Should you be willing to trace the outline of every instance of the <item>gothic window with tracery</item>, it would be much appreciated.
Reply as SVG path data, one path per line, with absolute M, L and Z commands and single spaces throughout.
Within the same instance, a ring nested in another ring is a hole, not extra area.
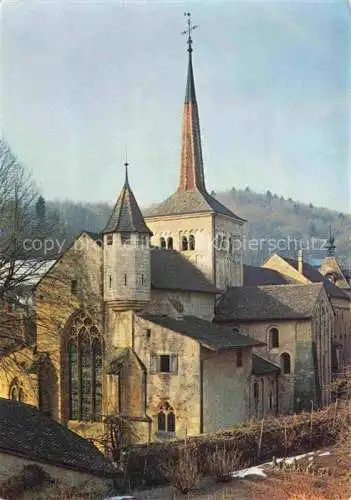
M 160 432 L 170 432 L 175 433 L 176 427 L 176 420 L 174 410 L 172 406 L 167 402 L 161 405 L 157 416 L 158 430 Z
M 75 319 L 72 325 L 68 345 L 69 399 L 69 417 L 71 420 L 92 421 L 96 421 L 101 419 L 102 404 L 102 345 L 100 332 L 88 315 L 81 313 Z
M 24 394 L 23 390 L 20 385 L 17 379 L 14 379 L 10 386 L 9 394 L 9 398 L 12 400 L 18 401 L 19 402 L 23 402 L 24 400 Z

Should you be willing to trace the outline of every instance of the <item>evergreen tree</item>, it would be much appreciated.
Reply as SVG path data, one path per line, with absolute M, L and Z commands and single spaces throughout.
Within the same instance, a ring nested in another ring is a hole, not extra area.
M 38 220 L 39 225 L 43 225 L 45 223 L 46 217 L 46 204 L 45 199 L 41 196 L 40 195 L 36 203 L 35 207 L 37 222 Z

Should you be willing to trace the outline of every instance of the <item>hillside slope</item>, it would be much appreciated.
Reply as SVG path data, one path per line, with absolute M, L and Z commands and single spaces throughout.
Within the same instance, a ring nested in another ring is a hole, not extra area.
M 248 221 L 245 227 L 245 261 L 250 264 L 260 265 L 268 255 L 276 251 L 287 256 L 296 256 L 298 248 L 303 247 L 305 258 L 312 261 L 324 258 L 326 251 L 325 244 L 330 224 L 335 235 L 337 250 L 337 256 L 346 265 L 351 265 L 350 251 L 349 247 L 351 231 L 351 216 L 320 207 L 315 207 L 311 204 L 307 205 L 290 199 L 285 199 L 269 192 L 264 194 L 253 192 L 248 188 L 244 190 L 237 190 L 233 188 L 226 192 L 213 193 L 217 199 L 237 214 Z M 112 208 L 108 203 L 85 203 L 66 201 L 53 201 L 48 203 L 49 208 L 57 211 L 64 225 L 64 230 L 68 244 L 77 232 L 84 230 L 95 232 L 101 231 L 105 225 Z

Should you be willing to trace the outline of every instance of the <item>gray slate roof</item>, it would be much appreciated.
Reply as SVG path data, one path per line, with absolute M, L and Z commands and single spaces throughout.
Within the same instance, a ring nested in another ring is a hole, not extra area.
M 126 173 L 126 180 L 115 206 L 104 230 L 103 233 L 120 232 L 130 232 L 147 233 L 151 234 L 151 232 L 145 223 L 144 219 L 134 195 L 129 184 L 127 172 Z
M 267 375 L 275 373 L 280 373 L 280 367 L 277 366 L 268 361 L 261 357 L 255 354 L 252 354 L 252 373 L 255 375 Z
M 201 271 L 179 252 L 175 250 L 170 250 L 155 248 L 151 248 L 151 279 L 152 287 L 157 289 L 172 290 L 194 291 L 212 293 L 220 293 L 218 289 L 211 283 Z
M 244 286 L 272 285 L 288 284 L 290 282 L 277 271 L 266 268 L 253 266 L 244 264 L 243 269 L 243 282 Z
M 303 275 L 307 278 L 314 283 L 322 282 L 326 291 L 329 297 L 342 298 L 346 299 L 347 297 L 343 291 L 343 290 L 338 287 L 327 278 L 320 273 L 316 268 L 309 264 L 303 261 Z M 293 267 L 298 270 L 298 264 L 297 260 L 292 259 L 283 257 L 285 261 L 289 263 Z
M 8 453 L 19 454 L 30 459 L 77 470 L 99 476 L 112 476 L 117 472 L 109 460 L 91 443 L 57 422 L 47 417 L 35 408 L 31 406 L 11 400 L 0 398 L 0 451 Z
M 234 333 L 232 328 L 220 325 L 192 316 L 185 316 L 181 319 L 177 319 L 167 316 L 144 314 L 139 314 L 140 317 L 153 323 L 194 339 L 199 342 L 202 346 L 215 351 L 237 348 L 251 347 L 256 346 L 262 346 L 266 344 L 239 333 Z
M 286 319 L 306 319 L 311 317 L 313 312 L 314 307 L 323 287 L 322 283 L 305 285 L 276 285 L 236 287 L 230 288 L 220 299 L 216 308 L 216 321 L 256 321 Z
M 144 217 L 150 217 L 172 215 L 190 214 L 195 213 L 204 213 L 208 212 L 212 213 L 216 213 L 228 216 L 237 220 L 240 222 L 245 222 L 245 219 L 240 218 L 205 191 L 201 191 L 196 189 L 191 191 L 178 190 L 164 201 L 159 204 L 144 211 Z

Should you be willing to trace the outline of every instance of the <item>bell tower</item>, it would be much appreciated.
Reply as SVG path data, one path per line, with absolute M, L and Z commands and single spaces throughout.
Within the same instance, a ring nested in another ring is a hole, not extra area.
M 198 27 L 192 24 L 191 15 L 186 12 L 187 27 L 183 33 L 187 38 L 187 72 L 181 136 L 181 150 L 179 180 L 176 191 L 164 201 L 147 212 L 146 219 L 149 226 L 153 232 L 152 244 L 164 248 L 173 248 L 179 251 L 204 273 L 206 277 L 214 283 L 218 289 L 223 290 L 231 286 L 242 286 L 243 280 L 243 226 L 246 221 L 234 213 L 209 194 L 206 188 L 200 129 L 199 111 L 196 94 L 193 64 L 193 45 L 192 32 Z
M 128 174 L 128 163 L 125 163 L 125 182 L 109 220 L 104 230 L 103 295 L 105 303 L 114 311 L 140 310 L 144 308 L 150 300 L 151 286 L 150 238 L 152 234 L 145 222 L 129 183 Z

